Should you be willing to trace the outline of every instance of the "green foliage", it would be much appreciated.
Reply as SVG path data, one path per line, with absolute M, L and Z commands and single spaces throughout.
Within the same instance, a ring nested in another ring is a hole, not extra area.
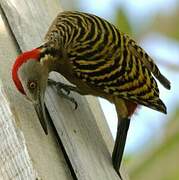
M 132 35 L 132 27 L 125 12 L 122 8 L 121 8 L 117 10 L 116 13 L 115 20 L 115 24 L 120 31 L 125 33 L 129 35 Z
M 179 25 L 178 21 L 179 13 L 179 8 L 177 8 L 177 10 L 168 15 L 169 14 L 160 14 L 156 15 L 155 19 L 154 19 L 152 24 L 151 24 L 150 28 L 158 32 L 159 32 L 164 35 L 175 40 L 178 40 L 179 42 Z
M 179 113 L 179 107 L 178 107 L 168 123 L 166 127 L 167 127 L 165 135 L 165 141 L 164 139 L 162 143 L 151 152 L 147 154 L 142 154 L 141 157 L 145 157 L 143 160 L 139 159 L 140 163 L 136 162 L 136 166 L 133 166 L 133 168 L 130 173 L 131 179 L 138 180 L 144 179 L 144 176 L 146 180 L 150 179 L 153 175 L 157 180 L 175 180 L 179 179 L 179 173 L 177 165 L 179 160 L 178 152 L 179 150 L 179 142 L 178 144 L 179 136 L 179 125 L 178 121 Z M 159 171 L 158 170 L 161 169 L 165 169 L 165 172 Z

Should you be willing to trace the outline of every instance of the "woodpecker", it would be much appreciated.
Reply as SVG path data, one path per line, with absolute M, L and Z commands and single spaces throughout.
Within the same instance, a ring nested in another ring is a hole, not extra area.
M 167 112 L 166 107 L 159 97 L 159 91 L 155 77 L 165 88 L 170 89 L 170 82 L 162 74 L 152 59 L 136 42 L 127 35 L 121 32 L 113 25 L 107 21 L 95 15 L 82 12 L 70 11 L 66 11 L 58 14 L 49 29 L 45 37 L 45 41 L 41 46 L 30 51 L 25 52 L 18 56 L 12 68 L 12 78 L 18 90 L 25 95 L 33 104 L 36 110 L 41 124 L 46 134 L 48 133 L 47 129 L 44 102 L 44 96 L 50 71 L 56 71 L 66 78 L 73 86 L 67 85 L 60 82 L 50 81 L 51 84 L 57 85 L 58 89 L 63 89 L 67 91 L 74 91 L 82 95 L 91 95 L 104 98 L 115 105 L 118 118 L 117 134 L 112 157 L 112 161 L 114 168 L 121 178 L 119 170 L 122 158 L 131 117 L 134 113 L 139 105 L 143 105 L 147 107 L 166 114 Z

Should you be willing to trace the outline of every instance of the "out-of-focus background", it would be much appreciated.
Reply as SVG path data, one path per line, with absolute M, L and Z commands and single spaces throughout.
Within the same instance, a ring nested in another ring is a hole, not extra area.
M 140 108 L 132 119 L 132 122 L 129 131 L 125 152 L 124 162 L 126 166 L 131 179 L 134 180 L 179 180 L 179 0 L 152 0 L 148 1 L 140 0 L 91 0 L 87 1 L 81 0 L 61 0 L 61 3 L 64 10 L 78 10 L 93 13 L 106 19 L 114 24 L 122 31 L 128 34 L 140 44 L 156 62 L 164 75 L 171 81 L 171 90 L 169 91 L 159 85 L 160 91 L 160 96 L 166 105 L 168 110 L 168 114 L 164 115 L 153 110 L 143 107 Z M 117 123 L 117 117 L 115 111 L 114 106 L 102 99 L 100 99 L 101 104 L 113 136 L 115 138 Z

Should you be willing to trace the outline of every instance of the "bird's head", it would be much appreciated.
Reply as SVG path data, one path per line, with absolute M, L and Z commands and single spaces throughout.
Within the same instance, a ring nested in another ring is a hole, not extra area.
M 12 78 L 18 90 L 26 96 L 33 104 L 38 115 L 41 124 L 46 134 L 47 134 L 46 116 L 45 112 L 44 99 L 45 91 L 48 78 L 49 71 L 47 66 L 42 62 L 41 61 L 41 54 L 42 50 L 39 48 L 23 53 L 19 56 L 17 58 L 13 66 L 12 71 Z

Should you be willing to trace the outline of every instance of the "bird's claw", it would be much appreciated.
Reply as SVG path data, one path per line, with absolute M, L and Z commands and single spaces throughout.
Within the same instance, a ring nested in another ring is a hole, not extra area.
M 70 91 L 67 85 L 63 84 L 64 83 L 57 82 L 56 87 L 57 89 L 64 90 L 68 96 L 70 93 Z
M 75 107 L 74 109 L 76 110 L 78 108 L 78 104 L 76 100 L 72 97 L 71 97 L 67 94 L 64 93 L 61 89 L 62 88 L 58 89 L 57 87 L 57 93 L 64 98 L 67 99 L 73 103 L 74 103 Z
M 78 108 L 78 104 L 76 100 L 72 97 L 69 96 L 69 95 L 71 91 L 75 91 L 75 87 L 68 85 L 65 84 L 60 82 L 57 82 L 51 79 L 48 79 L 48 84 L 50 85 L 54 85 L 56 88 L 58 94 L 64 98 L 67 99 L 73 103 L 74 103 L 75 107 L 74 109 L 76 110 Z M 65 91 L 66 93 L 63 92 Z

